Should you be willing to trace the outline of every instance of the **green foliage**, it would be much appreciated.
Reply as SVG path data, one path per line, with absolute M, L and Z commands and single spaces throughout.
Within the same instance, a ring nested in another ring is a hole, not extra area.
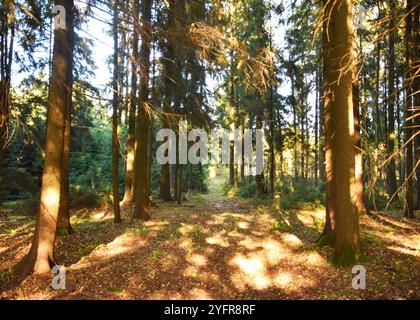
M 12 276 L 12 273 L 8 270 L 1 270 L 0 268 L 0 281 L 4 281 L 8 279 Z
M 280 204 L 282 208 L 287 209 L 302 209 L 306 207 L 310 207 L 319 206 L 324 204 L 324 198 L 323 185 L 317 186 L 313 183 L 309 181 L 305 180 L 295 179 L 285 177 L 282 181 L 276 188 L 279 193 L 280 191 Z
M 93 190 L 79 185 L 77 186 L 72 186 L 70 189 L 70 198 L 69 202 L 71 208 L 76 209 L 87 208 L 91 208 L 99 206 L 102 202 L 100 196 Z
M 248 198 L 254 196 L 256 193 L 256 183 L 254 179 L 251 181 L 247 180 L 249 179 L 243 179 L 245 180 L 241 182 L 239 187 L 240 189 L 240 191 L 239 192 L 241 197 Z
M 149 229 L 147 227 L 143 226 L 138 226 L 134 227 L 126 228 L 127 232 L 129 232 L 141 235 L 147 235 L 149 233 Z
M 116 293 L 120 293 L 124 291 L 124 288 L 118 286 L 112 285 L 108 287 L 107 290 L 109 292 Z

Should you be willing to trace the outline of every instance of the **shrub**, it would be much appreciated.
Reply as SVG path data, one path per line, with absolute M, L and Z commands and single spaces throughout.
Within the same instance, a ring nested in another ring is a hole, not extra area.
M 69 204 L 71 208 L 79 209 L 82 208 L 89 208 L 98 207 L 101 203 L 101 199 L 99 195 L 93 190 L 89 188 L 86 188 L 79 186 L 72 187 L 70 189 L 70 195 L 69 199 L 70 203 Z
M 250 182 L 246 179 L 240 183 L 240 192 L 239 192 L 241 197 L 245 197 L 245 198 L 254 196 L 256 193 L 256 182 L 253 180 Z

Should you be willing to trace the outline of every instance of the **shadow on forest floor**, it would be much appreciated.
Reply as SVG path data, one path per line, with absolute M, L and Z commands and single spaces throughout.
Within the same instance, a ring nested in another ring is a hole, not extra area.
M 318 236 L 323 224 L 324 212 L 323 208 L 307 210 L 282 210 L 275 201 L 256 201 L 222 196 L 219 188 L 214 188 L 208 195 L 196 196 L 180 206 L 174 203 L 158 203 L 152 210 L 153 221 L 143 222 L 131 221 L 128 210 L 124 212 L 122 224 L 114 225 L 111 218 L 100 219 L 103 213 L 95 211 L 90 214 L 79 214 L 73 217 L 74 235 L 59 237 L 57 244 L 57 260 L 66 265 L 66 290 L 55 290 L 43 279 L 32 276 L 20 280 L 6 270 L 23 254 L 30 241 L 34 226 L 33 220 L 26 219 L 0 221 L 0 288 L 4 298 L 47 299 L 298 299 L 416 298 L 419 294 L 420 238 L 418 231 L 419 221 L 408 221 L 402 218 L 402 213 L 361 217 L 362 241 L 366 254 L 367 290 L 353 290 L 351 286 L 351 268 L 340 268 L 330 264 L 331 248 L 315 248 L 312 244 Z

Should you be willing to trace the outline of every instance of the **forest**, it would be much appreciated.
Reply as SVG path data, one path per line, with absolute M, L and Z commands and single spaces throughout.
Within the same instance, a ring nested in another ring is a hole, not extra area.
M 225 299 L 248 300 L 318 299 L 349 300 L 369 299 L 420 300 L 420 2 L 414 0 L 0 0 L 0 299 L 61 300 L 108 300 Z

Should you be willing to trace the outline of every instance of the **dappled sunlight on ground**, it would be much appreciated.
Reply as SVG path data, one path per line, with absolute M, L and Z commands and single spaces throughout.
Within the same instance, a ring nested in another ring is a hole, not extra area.
M 214 187 L 208 195 L 198 196 L 181 205 L 159 202 L 152 209 L 152 220 L 147 222 L 131 221 L 128 208 L 123 213 L 123 223 L 116 225 L 101 212 L 87 213 L 71 218 L 76 234 L 57 238 L 57 260 L 66 265 L 67 289 L 58 291 L 52 290 L 48 282 L 33 276 L 18 281 L 8 269 L 29 244 L 34 225 L 31 219 L 0 221 L 0 262 L 3 270 L 0 274 L 0 288 L 8 298 L 75 299 L 85 298 L 98 299 L 242 299 L 361 298 L 406 298 L 418 294 L 420 239 L 418 231 L 418 221 L 412 222 L 401 219 L 401 215 L 390 216 L 379 215 L 362 217 L 362 243 L 367 255 L 366 265 L 368 288 L 364 291 L 354 291 L 351 286 L 351 268 L 338 268 L 330 263 L 332 248 L 316 248 L 312 245 L 323 225 L 324 213 L 323 209 L 305 210 L 281 210 L 277 202 L 263 201 L 252 202 L 235 197 L 229 198 L 223 197 L 220 187 Z

